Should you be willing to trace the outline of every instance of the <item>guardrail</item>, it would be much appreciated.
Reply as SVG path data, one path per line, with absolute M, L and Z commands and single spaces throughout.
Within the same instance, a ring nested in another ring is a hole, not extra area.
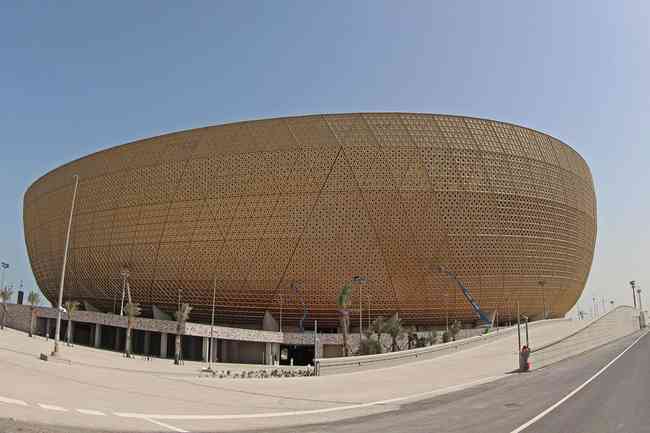
M 639 310 L 629 306 L 620 306 L 593 321 L 586 326 L 569 335 L 531 351 L 529 359 L 533 368 L 539 368 L 549 365 L 566 358 L 577 355 L 618 339 L 634 333 L 640 329 L 639 318 Z
M 322 375 L 345 373 L 381 368 L 413 362 L 431 359 L 461 350 L 485 344 L 497 338 L 513 335 L 518 330 L 516 326 L 506 327 L 489 333 L 446 343 L 438 344 L 426 347 L 381 354 L 317 359 L 316 362 L 317 374 Z M 530 327 L 537 327 L 571 319 L 550 319 L 528 323 Z

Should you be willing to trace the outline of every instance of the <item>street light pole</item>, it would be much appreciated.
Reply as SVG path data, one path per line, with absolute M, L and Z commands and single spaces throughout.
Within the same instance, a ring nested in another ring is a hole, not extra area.
M 61 325 L 61 318 L 63 298 L 63 294 L 68 251 L 72 223 L 76 199 L 79 180 L 79 176 L 75 174 L 73 177 L 75 180 L 72 201 L 69 217 L 66 237 L 60 283 L 58 297 L 58 302 L 56 326 L 56 331 L 53 351 L 51 355 L 56 356 L 59 351 L 59 341 Z
M 637 288 L 638 300 L 639 311 L 640 309 L 641 313 L 643 310 L 641 296 L 641 288 Z
M 637 305 L 635 291 L 635 284 L 636 284 L 635 280 L 633 280 L 629 282 L 629 283 L 631 287 L 633 296 L 634 308 L 637 308 Z
M 208 369 L 212 371 L 212 361 L 213 343 L 214 321 L 215 310 L 216 290 L 217 280 L 217 276 L 215 273 L 213 286 L 212 307 L 211 320 L 210 339 L 210 343 L 208 349 Z
M 123 267 L 120 274 L 123 278 L 122 292 L 121 301 L 120 316 L 123 316 L 125 295 L 127 287 L 127 278 L 129 277 L 130 273 L 128 269 L 124 268 Z M 129 292 L 128 302 L 131 303 L 130 294 Z
M 545 298 L 545 291 L 544 289 L 546 281 L 542 280 L 537 283 L 540 285 L 542 291 L 543 307 L 543 319 L 547 319 L 547 308 Z
M 359 285 L 359 331 L 360 343 L 361 341 L 363 332 L 362 327 L 363 322 L 362 319 L 362 285 L 367 283 L 367 276 L 353 276 L 352 283 L 355 283 Z
M 5 272 L 9 267 L 9 264 L 5 262 L 1 262 L 0 265 L 1 269 L 0 286 L 0 290 L 4 290 Z

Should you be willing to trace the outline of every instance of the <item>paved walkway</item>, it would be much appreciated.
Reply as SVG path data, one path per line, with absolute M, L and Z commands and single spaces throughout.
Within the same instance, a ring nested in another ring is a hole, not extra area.
M 382 369 L 323 377 L 272 379 L 218 379 L 198 376 L 199 363 L 187 363 L 182 367 L 174 366 L 170 360 L 145 361 L 125 359 L 118 353 L 77 346 L 72 348 L 62 347 L 62 355 L 72 362 L 43 362 L 37 359 L 38 353 L 50 351 L 52 342 L 39 338 L 30 339 L 23 333 L 7 330 L 0 333 L 0 415 L 37 422 L 106 429 L 137 431 L 220 431 L 263 428 L 329 421 L 397 409 L 400 404 L 500 378 L 517 367 L 516 334 L 499 338 L 490 343 L 434 359 Z M 531 345 L 538 346 L 564 336 L 583 326 L 585 322 L 564 321 L 530 328 Z

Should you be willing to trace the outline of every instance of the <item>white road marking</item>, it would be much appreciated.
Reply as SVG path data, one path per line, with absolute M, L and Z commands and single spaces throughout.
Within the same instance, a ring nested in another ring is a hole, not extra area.
M 106 414 L 100 411 L 95 410 L 83 409 L 76 409 L 76 411 L 82 414 L 89 415 L 102 416 L 106 416 Z
M 646 333 L 638 337 L 635 341 L 612 360 L 587 380 L 560 400 L 533 418 L 512 431 L 511 433 L 519 433 L 521 432 L 542 418 L 565 402 L 576 394 L 599 376 L 613 364 L 638 342 L 642 338 L 648 334 Z
M 13 404 L 24 406 L 28 406 L 28 405 L 25 401 L 8 398 L 0 396 L 0 403 Z
M 39 406 L 43 409 L 55 411 L 67 412 L 69 410 L 63 407 L 52 405 L 38 403 L 38 407 Z
M 120 417 L 147 419 L 152 422 L 157 419 L 174 420 L 214 420 L 237 419 L 265 418 L 291 416 L 300 416 L 333 412 L 363 408 L 400 402 L 408 400 L 434 396 L 448 393 L 464 389 L 469 387 L 494 381 L 501 378 L 506 377 L 506 375 L 491 376 L 467 383 L 415 394 L 379 401 L 327 408 L 282 412 L 253 413 L 249 414 L 234 414 L 212 415 L 152 414 L 130 413 L 117 412 L 113 414 Z
M 171 425 L 152 419 L 146 418 L 141 418 L 143 419 L 158 425 L 160 426 L 179 433 L 190 433 L 189 431 L 181 429 Z

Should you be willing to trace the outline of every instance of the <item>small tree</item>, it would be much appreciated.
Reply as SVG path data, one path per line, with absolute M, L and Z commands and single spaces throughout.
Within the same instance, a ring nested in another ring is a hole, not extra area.
M 177 323 L 177 330 L 175 340 L 175 353 L 174 364 L 179 365 L 181 358 L 181 352 L 182 348 L 181 343 L 181 335 L 184 334 L 185 322 L 189 319 L 189 315 L 192 309 L 190 305 L 186 303 L 183 303 L 178 311 L 174 313 Z
M 36 319 L 37 313 L 36 306 L 40 304 L 41 300 L 41 297 L 39 293 L 35 291 L 31 291 L 28 296 L 27 300 L 30 305 L 30 318 L 29 337 L 33 337 L 34 327 Z
M 462 328 L 462 323 L 458 320 L 454 320 L 450 328 L 451 339 L 456 342 L 456 338 Z
M 340 316 L 340 325 L 343 338 L 343 356 L 350 356 L 350 351 L 348 343 L 349 323 L 349 309 L 351 301 L 352 288 L 349 282 L 341 290 L 337 299 L 337 305 Z
M 398 343 L 399 337 L 403 335 L 404 331 L 402 325 L 401 319 L 399 318 L 398 313 L 396 313 L 387 321 L 386 328 L 387 333 L 391 336 L 392 342 L 391 351 L 394 352 L 400 350 Z
M 76 301 L 68 301 L 64 303 L 64 306 L 67 311 L 68 317 L 67 332 L 67 336 L 66 338 L 68 346 L 72 346 L 72 322 L 74 313 L 78 310 L 80 304 Z
M 0 299 L 2 302 L 2 312 L 3 310 L 2 320 L 0 323 L 0 329 L 4 329 L 6 323 L 6 319 L 8 312 L 7 306 L 6 304 L 10 299 L 13 294 L 13 290 L 7 287 L 0 289 Z
M 142 310 L 139 304 L 135 303 L 129 302 L 126 307 L 127 321 L 127 327 L 125 349 L 125 353 L 126 357 L 131 357 L 132 347 L 132 330 L 135 317 L 139 316 Z
M 380 354 L 383 352 L 382 336 L 386 331 L 386 319 L 382 316 L 378 316 L 371 324 L 371 329 L 377 336 L 377 341 L 379 345 Z
M 373 338 L 373 332 L 369 330 L 364 333 L 364 338 L 361 339 L 358 351 L 358 355 L 369 355 L 382 353 L 382 349 L 381 345 L 377 339 Z

